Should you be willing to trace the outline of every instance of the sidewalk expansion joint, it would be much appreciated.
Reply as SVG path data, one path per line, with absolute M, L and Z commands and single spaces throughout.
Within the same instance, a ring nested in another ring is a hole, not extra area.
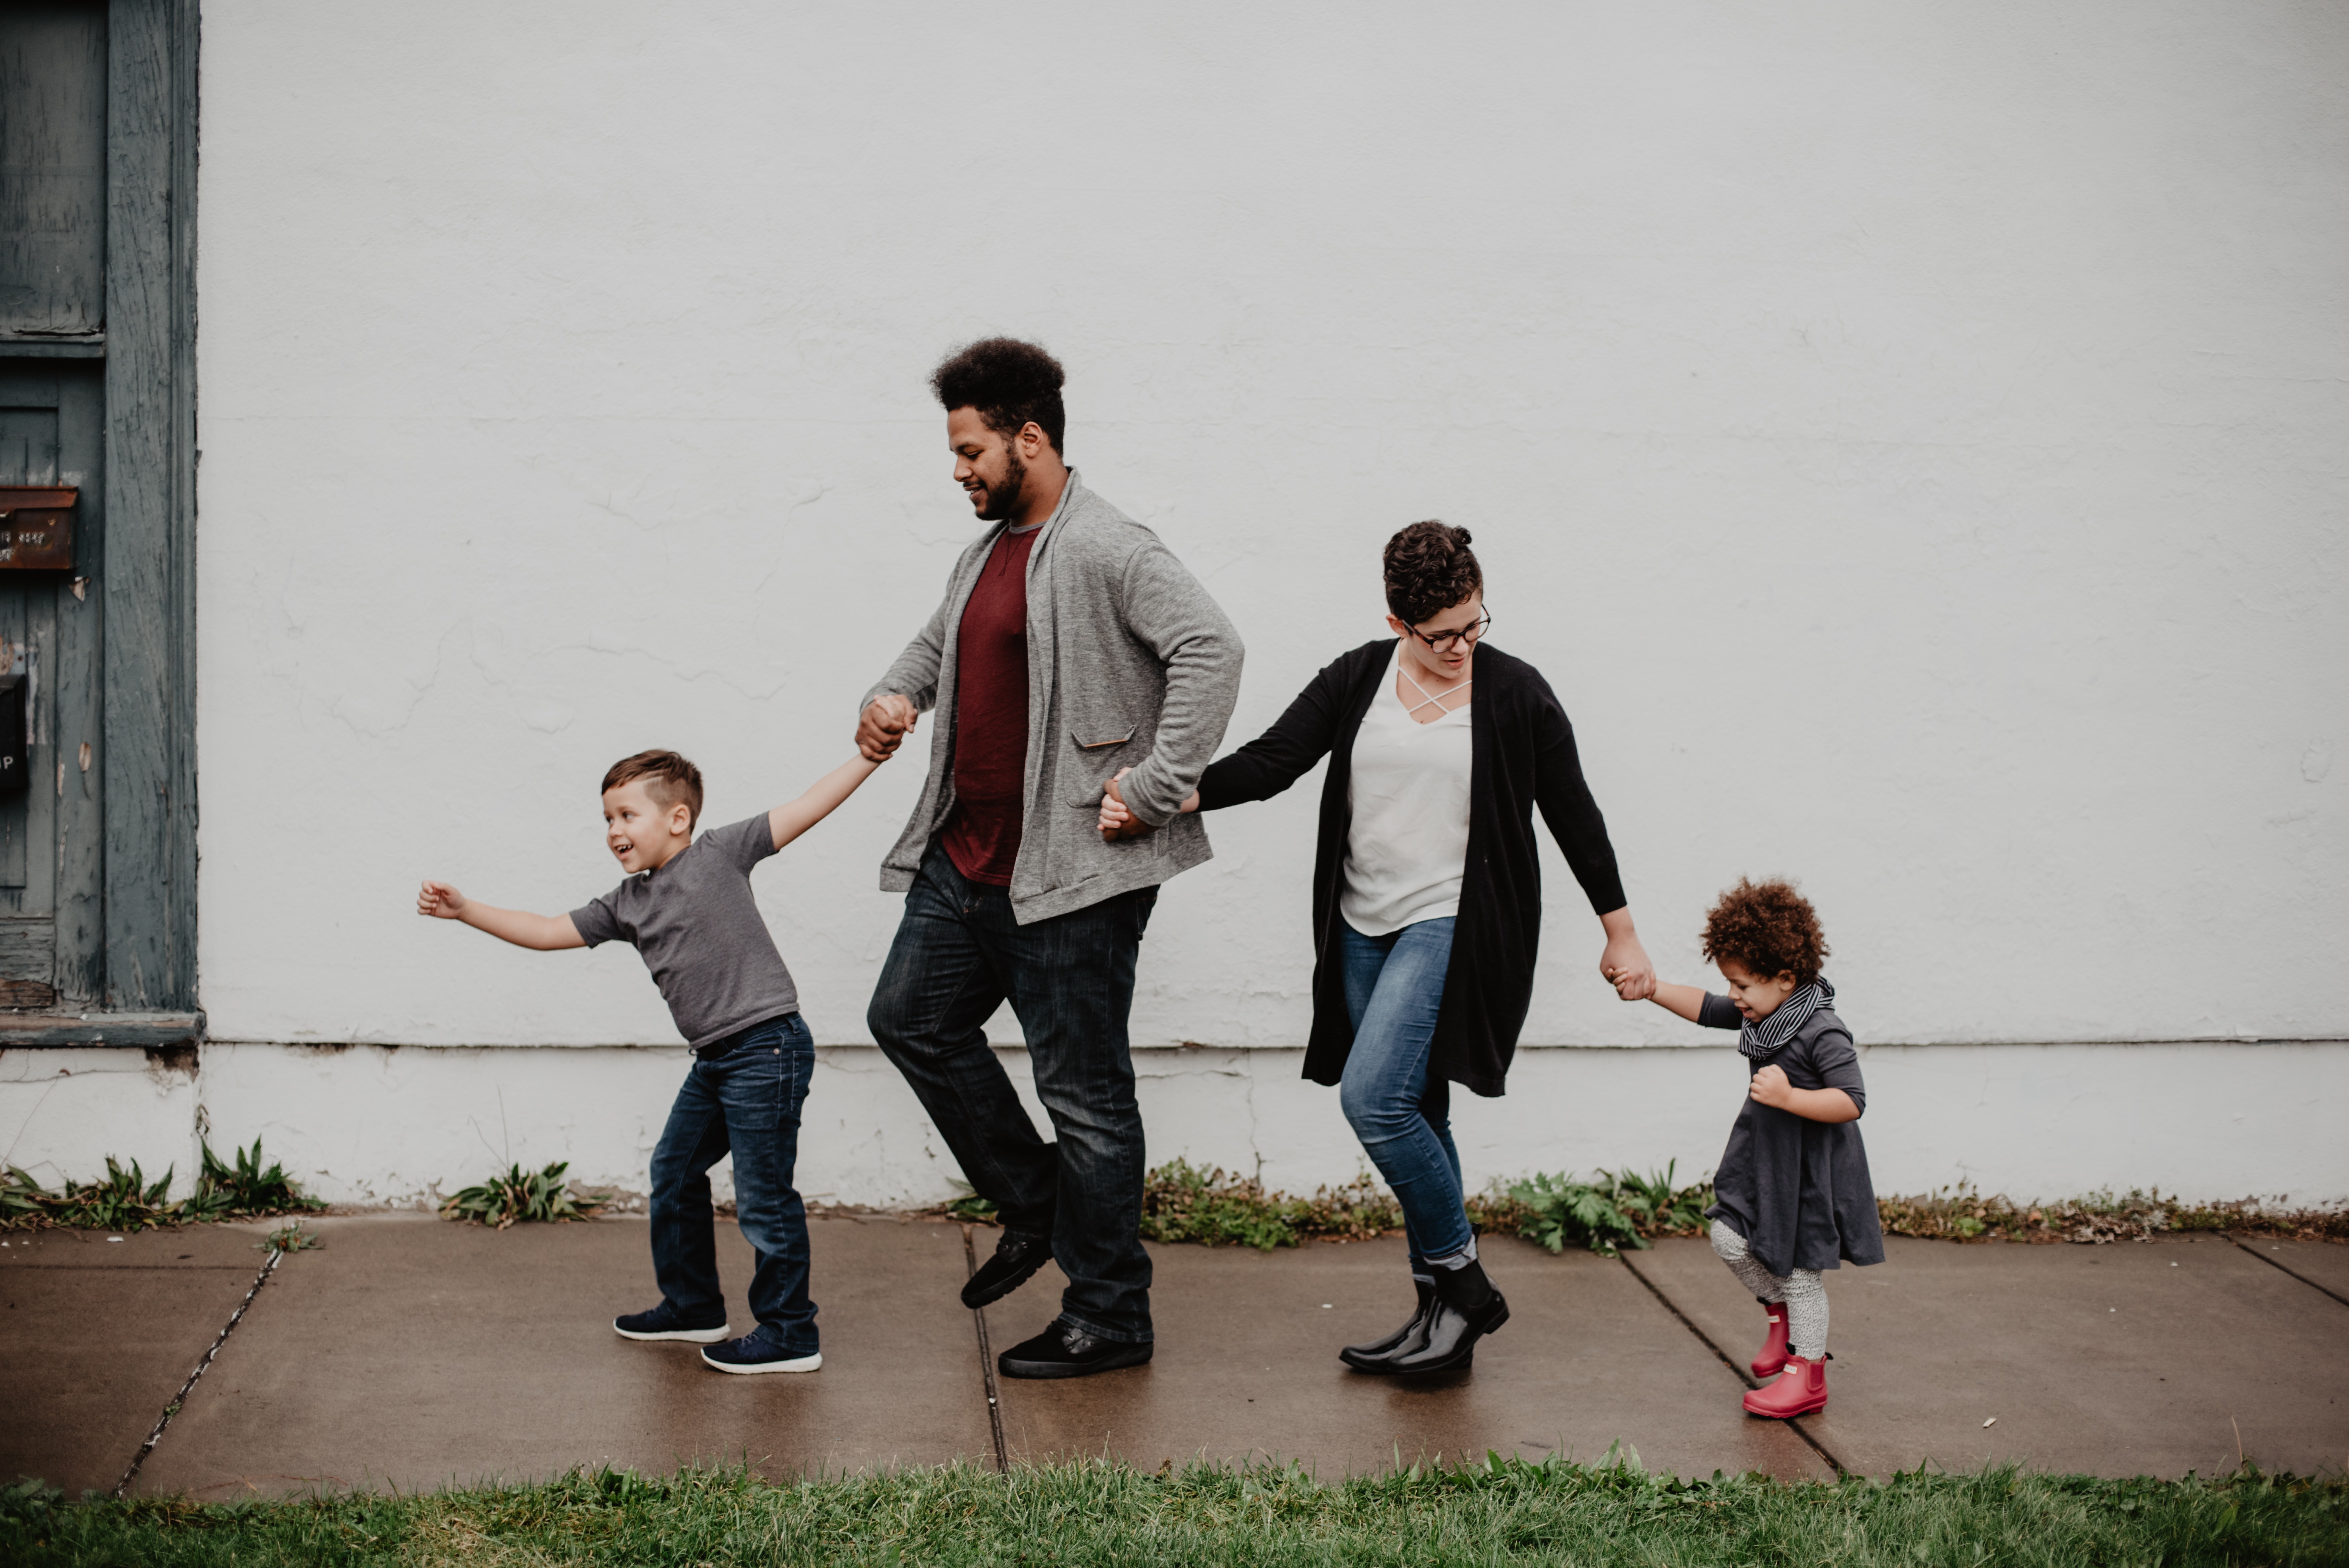
M 2220 1232 L 2220 1237 L 2240 1250 L 2344 1305 L 2349 1305 L 2349 1298 L 2325 1285 L 2297 1272 L 2280 1260 L 2260 1251 L 2229 1233 Z
M 1008 1453 L 1000 1409 L 999 1388 L 983 1308 L 972 1311 L 975 1326 L 991 1433 L 994 1457 L 999 1473 L 1008 1472 Z M 966 1222 L 961 1227 L 967 1264 L 967 1276 L 975 1275 L 977 1269 L 973 1226 Z
M 1669 1298 L 1655 1283 L 1633 1264 L 1628 1253 L 1619 1253 L 1619 1261 L 1686 1329 L 1711 1351 L 1749 1390 L 1762 1386 Z M 1782 1421 L 1840 1478 L 1848 1473 L 1845 1465 L 1794 1418 Z
M 283 1250 L 273 1246 L 252 1284 L 171 1402 L 167 1404 L 110 1495 L 114 1500 L 122 1498 L 177 1413 L 181 1409 L 199 1379 L 208 1368 L 230 1335 L 233 1332 L 285 1254 Z

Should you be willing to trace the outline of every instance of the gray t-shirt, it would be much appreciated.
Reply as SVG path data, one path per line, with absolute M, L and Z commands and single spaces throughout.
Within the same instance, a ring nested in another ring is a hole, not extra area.
M 659 868 L 630 877 L 610 893 L 570 913 L 572 922 L 589 948 L 618 939 L 636 945 L 689 1045 L 698 1048 L 750 1026 L 797 1010 L 797 990 L 755 903 L 748 875 L 760 861 L 776 853 L 767 812 L 704 833 Z

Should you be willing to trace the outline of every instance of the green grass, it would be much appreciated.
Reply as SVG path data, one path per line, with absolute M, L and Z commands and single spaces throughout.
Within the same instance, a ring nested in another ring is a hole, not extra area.
M 209 1505 L 173 1500 L 69 1504 L 23 1488 L 0 1501 L 0 1560 L 25 1564 L 597 1563 L 1452 1564 L 1549 1563 L 1584 1565 L 1835 1564 L 1841 1568 L 1983 1568 L 1983 1564 L 2160 1566 L 2349 1563 L 2349 1487 L 2245 1473 L 2213 1480 L 2114 1481 L 1991 1470 L 1973 1475 L 1907 1474 L 1887 1483 L 1785 1484 L 1751 1477 L 1684 1483 L 1644 1474 L 1634 1460 L 1592 1467 L 1499 1460 L 1321 1485 L 1296 1470 L 1202 1467 L 1158 1476 L 1097 1462 L 996 1473 L 966 1465 L 774 1487 L 736 1471 L 688 1471 L 663 1480 L 608 1470 L 525 1488 Z

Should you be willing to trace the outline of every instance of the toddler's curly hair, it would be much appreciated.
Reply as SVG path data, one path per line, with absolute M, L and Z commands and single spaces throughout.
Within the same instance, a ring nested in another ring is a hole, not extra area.
M 1817 979 L 1830 953 L 1814 907 L 1785 879 L 1771 879 L 1756 883 L 1742 877 L 1737 886 L 1724 893 L 1709 913 L 1702 939 L 1703 955 L 1708 961 L 1733 960 L 1764 979 L 1790 972 L 1800 985 Z

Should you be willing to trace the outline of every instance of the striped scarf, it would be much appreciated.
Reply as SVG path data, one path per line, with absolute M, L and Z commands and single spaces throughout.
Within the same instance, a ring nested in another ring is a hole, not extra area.
M 1742 1054 L 1759 1063 L 1775 1054 L 1816 1013 L 1834 1003 L 1835 987 L 1822 976 L 1791 994 L 1775 1011 L 1760 1021 L 1744 1023 L 1740 1032 L 1739 1048 Z

